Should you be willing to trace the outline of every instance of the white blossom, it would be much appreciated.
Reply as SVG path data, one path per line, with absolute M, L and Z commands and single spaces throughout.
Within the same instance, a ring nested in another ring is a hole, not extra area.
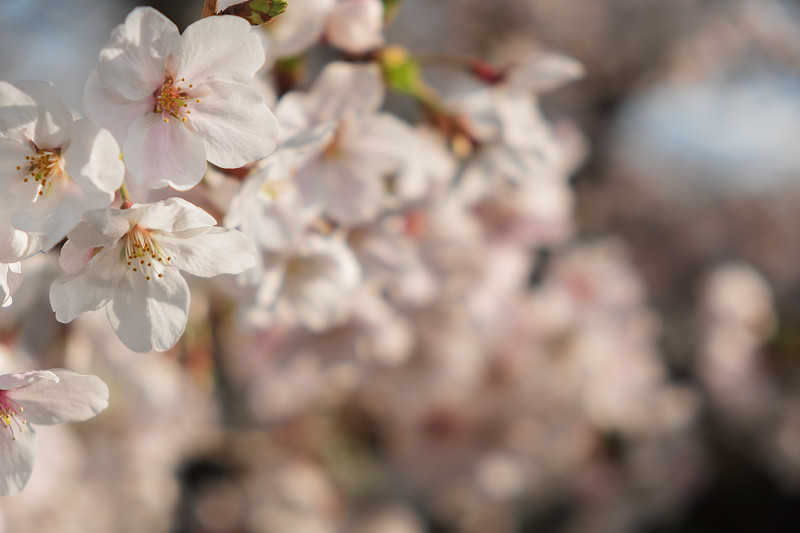
M 0 204 L 4 208 L 0 220 L 0 261 L 12 261 L 35 251 L 39 246 L 45 250 L 52 248 L 77 224 L 86 210 L 107 207 L 112 202 L 124 176 L 124 168 L 117 143 L 108 131 L 99 129 L 86 119 L 75 121 L 66 106 L 58 100 L 52 86 L 44 82 L 27 82 L 15 84 L 0 82 Z
M 181 36 L 176 26 L 159 12 L 149 7 L 141 7 L 133 10 L 115 30 L 101 52 L 99 64 L 87 82 L 84 101 L 88 117 L 111 130 L 121 144 L 127 168 L 138 183 L 147 188 L 173 187 L 178 190 L 188 190 L 200 181 L 206 169 L 206 160 L 223 168 L 236 168 L 267 156 L 274 148 L 277 135 L 277 123 L 258 89 L 248 85 L 265 61 L 263 48 L 246 20 L 233 16 L 209 17 L 191 24 Z
M 352 65 L 336 61 L 327 66 L 308 93 L 293 92 L 283 96 L 276 109 L 284 141 L 302 135 L 314 127 L 326 124 L 334 128 L 333 138 L 319 158 L 311 162 L 298 172 L 297 179 L 304 201 L 310 205 L 320 206 L 325 213 L 339 224 L 351 226 L 374 219 L 380 211 L 387 193 L 387 183 L 393 180 L 415 181 L 409 174 L 423 171 L 415 160 L 418 142 L 414 130 L 391 114 L 377 112 L 383 99 L 384 88 L 377 65 Z
M 28 424 L 50 425 L 68 422 L 84 421 L 92 418 L 107 407 L 109 393 L 106 384 L 95 376 L 78 374 L 62 368 L 46 371 L 29 371 L 20 373 L 0 375 L 0 466 L 0 495 L 15 494 L 25 486 L 32 472 L 36 451 L 36 432 Z
M 61 265 L 70 273 L 55 280 L 50 291 L 50 300 L 58 321 L 68 323 L 83 313 L 105 307 L 110 323 L 122 342 L 133 351 L 167 350 L 177 342 L 186 325 L 189 302 L 189 289 L 179 270 L 201 277 L 209 277 L 224 273 L 240 273 L 254 265 L 254 247 L 249 239 L 236 230 L 214 227 L 215 221 L 208 213 L 184 200 L 173 198 L 150 204 L 134 204 L 128 209 L 91 210 L 71 234 L 61 253 Z

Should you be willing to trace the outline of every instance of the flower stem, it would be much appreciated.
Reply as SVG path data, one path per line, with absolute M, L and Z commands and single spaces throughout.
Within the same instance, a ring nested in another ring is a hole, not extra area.
M 129 191 L 128 191 L 126 183 L 123 181 L 119 190 L 120 195 L 122 202 L 121 209 L 126 209 L 130 208 L 133 204 Z
M 204 3 L 201 14 L 201 18 L 206 18 L 206 17 L 215 15 L 217 11 L 218 0 L 205 0 Z

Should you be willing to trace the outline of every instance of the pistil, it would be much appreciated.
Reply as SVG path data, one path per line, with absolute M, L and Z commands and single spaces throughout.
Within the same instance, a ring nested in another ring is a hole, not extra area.
M 185 78 L 181 78 L 180 82 L 175 82 L 171 76 L 168 76 L 161 87 L 154 92 L 155 102 L 153 112 L 161 114 L 164 122 L 169 122 L 169 117 L 173 117 L 184 122 L 188 121 L 185 115 L 192 114 L 188 107 L 189 96 L 187 91 L 193 88 L 192 83 L 185 88 L 181 88 L 181 83 L 185 83 Z M 197 103 L 201 102 L 198 98 Z

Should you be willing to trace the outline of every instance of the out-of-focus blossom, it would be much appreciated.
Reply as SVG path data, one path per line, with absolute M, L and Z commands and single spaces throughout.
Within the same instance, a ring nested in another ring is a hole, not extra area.
M 235 16 L 210 17 L 191 24 L 181 36 L 171 21 L 152 8 L 142 7 L 133 10 L 113 32 L 100 54 L 100 63 L 87 82 L 84 102 L 88 116 L 95 122 L 108 128 L 121 143 L 126 166 L 137 182 L 147 188 L 172 187 L 179 190 L 189 190 L 201 180 L 206 168 L 206 160 L 224 168 L 236 168 L 267 156 L 275 147 L 277 124 L 260 91 L 248 85 L 265 60 L 263 49 L 247 21 Z
M 731 263 L 717 267 L 708 278 L 701 303 L 704 314 L 704 338 L 698 360 L 699 375 L 709 390 L 712 402 L 726 417 L 740 424 L 758 424 L 774 407 L 778 392 L 768 375 L 760 356 L 761 346 L 774 332 L 776 323 L 772 291 L 760 273 L 749 265 L 741 263 Z
M 256 166 L 234 197 L 223 221 L 224 226 L 237 228 L 254 241 L 257 247 L 267 252 L 276 252 L 300 245 L 308 227 L 318 214 L 318 209 L 304 205 L 294 178 L 299 169 L 310 159 L 314 158 L 331 139 L 331 129 L 324 125 L 295 138 Z M 245 279 L 254 284 L 263 274 L 262 260 L 257 255 L 255 268 L 245 274 Z
M 209 277 L 224 273 L 237 274 L 253 266 L 255 251 L 252 242 L 236 230 L 214 227 L 215 220 L 204 211 L 181 199 L 174 198 L 151 204 L 134 204 L 128 209 L 95 210 L 88 212 L 79 226 L 71 234 L 61 253 L 61 266 L 70 273 L 57 279 L 50 288 L 50 300 L 58 320 L 67 323 L 83 313 L 105 307 L 112 326 L 123 343 L 134 351 L 166 350 L 176 343 L 185 328 L 189 303 L 189 289 L 179 270 L 202 277 Z
M 364 53 L 383 44 L 383 2 L 376 0 L 339 0 L 328 15 L 326 36 L 329 43 L 334 46 L 350 53 Z
M 290 57 L 300 54 L 322 39 L 326 39 L 331 45 L 353 54 L 365 53 L 383 44 L 383 3 L 379 0 L 294 0 L 287 11 L 266 27 L 267 35 L 267 49 L 278 57 Z
M 0 375 L 0 420 L 3 426 L 0 430 L 0 456 L 2 460 L 0 475 L 0 495 L 15 494 L 25 486 L 31 474 L 35 457 L 36 434 L 33 428 L 28 427 L 27 423 L 46 425 L 89 420 L 108 406 L 108 388 L 98 377 L 77 374 L 64 369 L 49 370 Z
M 8 223 L 0 225 L 0 260 L 17 259 L 30 252 L 32 242 L 25 234 L 39 236 L 41 249 L 49 250 L 74 228 L 85 211 L 109 206 L 124 177 L 124 167 L 119 158 L 119 147 L 110 132 L 98 128 L 87 120 L 74 121 L 68 109 L 58 99 L 52 86 L 44 82 L 26 82 L 13 85 L 0 81 L 0 196 L 4 209 L 3 219 L 9 216 Z
M 538 53 L 504 69 L 493 69 L 487 65 L 477 64 L 475 69 L 480 77 L 448 98 L 448 102 L 466 121 L 471 133 L 483 142 L 501 139 L 510 144 L 520 146 L 538 144 L 542 128 L 531 128 L 531 125 L 540 125 L 545 121 L 534 104 L 534 97 L 541 93 L 549 91 L 578 78 L 583 74 L 583 67 L 575 60 L 558 54 Z
M 298 323 L 313 331 L 323 331 L 347 318 L 352 305 L 350 298 L 356 291 L 361 281 L 361 270 L 353 254 L 341 236 L 327 237 L 311 234 L 298 246 L 292 246 L 275 253 L 266 253 L 264 259 L 264 274 L 259 283 L 256 299 L 257 304 L 290 324 Z
M 286 95 L 279 101 L 276 113 L 281 123 L 282 139 L 290 139 L 323 124 L 329 125 L 336 131 L 321 156 L 300 170 L 296 178 L 304 200 L 308 205 L 320 206 L 325 213 L 338 223 L 349 226 L 369 221 L 377 215 L 384 202 L 386 180 L 404 180 L 403 174 L 422 171 L 414 162 L 418 141 L 412 128 L 392 115 L 377 112 L 383 99 L 384 87 L 377 64 L 353 65 L 336 61 L 326 67 L 308 93 L 293 92 Z

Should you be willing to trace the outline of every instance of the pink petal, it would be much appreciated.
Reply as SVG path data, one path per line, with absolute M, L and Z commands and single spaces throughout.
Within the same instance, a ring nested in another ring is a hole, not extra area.
M 139 7 L 130 12 L 123 23 L 113 30 L 110 38 L 101 51 L 100 60 L 97 71 L 101 79 L 111 86 L 125 98 L 129 100 L 140 100 L 150 95 L 163 84 L 166 76 L 165 64 L 170 55 L 177 46 L 179 35 L 177 27 L 161 13 L 150 7 Z
M 275 149 L 278 135 L 278 121 L 269 109 L 258 91 L 248 86 L 218 83 L 207 86 L 212 92 L 199 103 L 194 105 L 189 123 L 203 138 L 208 160 L 213 163 L 224 168 L 236 168 L 266 157 Z
M 174 58 L 175 79 L 183 78 L 198 87 L 213 81 L 246 82 L 251 80 L 264 63 L 265 59 L 264 51 L 258 38 L 251 30 L 250 23 L 241 18 L 233 16 L 215 16 L 200 20 L 190 25 L 181 37 L 180 44 Z
M 129 128 L 127 138 L 123 147 L 124 160 L 129 172 L 142 187 L 153 189 L 170 186 L 178 190 L 187 190 L 195 186 L 202 178 L 206 170 L 206 152 L 203 141 L 200 135 L 189 130 L 182 121 L 172 118 L 165 122 L 159 114 L 151 113 L 134 121 Z
M 130 100 L 124 97 L 109 84 L 103 81 L 95 69 L 90 75 L 87 81 L 84 92 L 84 108 L 89 119 L 96 124 L 109 130 L 120 144 L 124 143 L 129 127 L 135 120 L 153 111 L 154 103 L 154 98 L 151 93 L 141 99 L 135 100 Z

